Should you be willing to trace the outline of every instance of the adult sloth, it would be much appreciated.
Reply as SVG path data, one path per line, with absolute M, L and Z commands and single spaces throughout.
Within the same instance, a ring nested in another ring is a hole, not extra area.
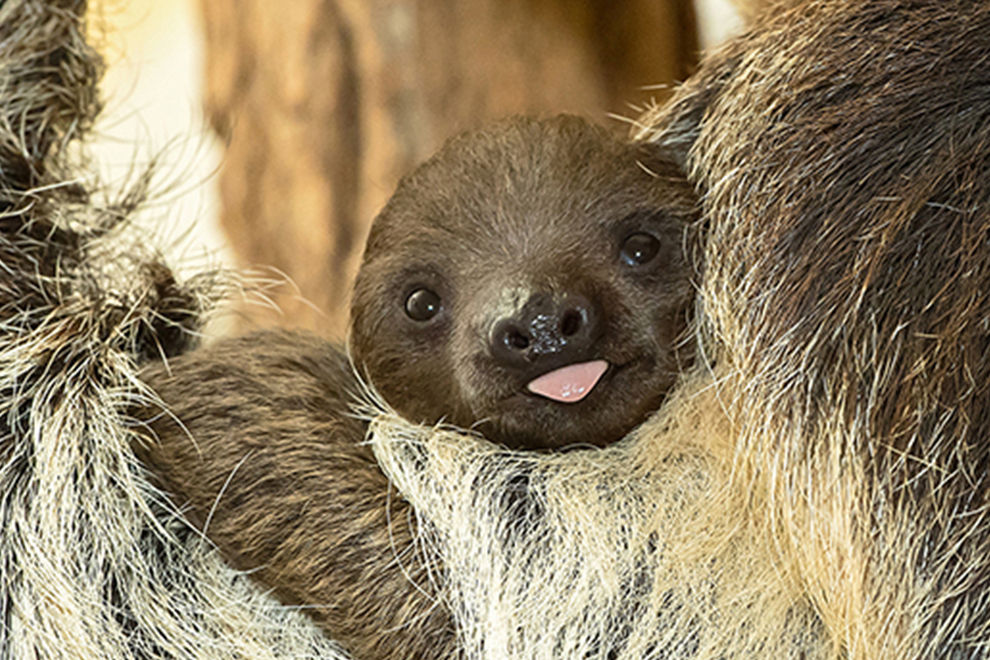
M 298 409 L 273 406 L 264 425 L 319 409 L 330 416 L 326 434 L 300 446 L 321 468 L 296 472 L 287 479 L 240 482 L 237 475 L 251 460 L 280 461 L 257 442 L 248 451 L 228 435 L 227 452 L 196 455 L 186 437 L 158 427 L 163 443 L 149 447 L 149 462 L 172 490 L 211 520 L 206 532 L 225 550 L 271 544 L 270 583 L 290 598 L 344 614 L 324 621 L 357 652 L 381 657 L 433 657 L 459 653 L 473 657 L 978 657 L 988 652 L 990 395 L 990 5 L 964 0 L 822 0 L 778 7 L 751 31 L 711 57 L 669 105 L 645 117 L 640 138 L 679 150 L 702 192 L 708 233 L 698 311 L 699 362 L 659 412 L 633 437 L 603 450 L 547 455 L 508 452 L 473 438 L 418 429 L 386 414 L 371 422 L 376 463 L 343 421 L 339 392 L 318 390 Z M 176 380 L 162 395 L 200 443 L 196 418 L 237 415 L 237 400 L 215 396 L 212 407 L 183 389 L 212 371 L 198 368 L 195 353 L 171 364 Z M 293 580 L 332 580 L 343 575 L 349 588 L 335 603 L 312 602 L 313 592 L 292 591 Z M 275 370 L 240 387 L 262 396 L 280 389 Z M 311 539 L 334 538 L 333 552 L 305 556 L 306 543 L 284 544 L 284 539 Z M 268 498 L 270 515 L 249 521 L 240 516 L 253 498 Z M 406 500 L 386 502 L 387 485 L 379 464 Z M 309 365 L 278 362 L 299 377 Z M 250 344 L 241 342 L 228 356 L 250 354 Z M 419 559 L 402 554 L 418 537 Z M 313 507 L 345 492 L 335 506 Z

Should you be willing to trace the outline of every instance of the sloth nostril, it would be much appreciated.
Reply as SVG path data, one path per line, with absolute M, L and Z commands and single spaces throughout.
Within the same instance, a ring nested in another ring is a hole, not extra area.
M 515 361 L 525 357 L 525 352 L 532 346 L 533 338 L 517 320 L 510 318 L 499 321 L 493 329 L 490 341 L 493 350 L 500 359 Z
M 561 334 L 565 337 L 571 337 L 579 332 L 583 324 L 583 317 L 580 311 L 572 309 L 566 311 L 563 315 L 559 326 Z
M 517 330 L 510 330 L 505 336 L 504 340 L 507 346 L 518 350 L 522 350 L 528 348 L 530 344 L 530 340 L 527 337 Z

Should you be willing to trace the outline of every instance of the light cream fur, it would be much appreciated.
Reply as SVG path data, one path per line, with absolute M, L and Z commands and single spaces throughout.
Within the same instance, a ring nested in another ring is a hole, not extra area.
M 439 576 L 462 634 L 469 658 L 533 658 L 602 657 L 643 658 L 662 652 L 681 657 L 782 657 L 799 648 L 818 648 L 817 657 L 828 657 L 830 652 L 792 567 L 775 562 L 760 494 L 739 490 L 743 481 L 733 477 L 735 427 L 730 413 L 734 387 L 701 370 L 690 377 L 657 415 L 626 440 L 604 450 L 547 455 L 506 451 L 481 440 L 443 429 L 428 433 L 386 413 L 374 420 L 370 436 L 378 460 L 404 496 L 411 501 L 429 533 L 422 540 L 440 551 L 446 571 Z M 506 510 L 506 491 L 525 480 L 522 508 Z

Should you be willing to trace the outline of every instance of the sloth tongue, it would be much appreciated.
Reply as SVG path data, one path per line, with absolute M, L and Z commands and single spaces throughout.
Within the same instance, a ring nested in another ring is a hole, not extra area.
M 554 370 L 536 378 L 527 384 L 527 389 L 533 393 L 555 401 L 566 403 L 576 403 L 588 395 L 608 368 L 609 362 L 600 359 L 587 362 L 573 364 Z

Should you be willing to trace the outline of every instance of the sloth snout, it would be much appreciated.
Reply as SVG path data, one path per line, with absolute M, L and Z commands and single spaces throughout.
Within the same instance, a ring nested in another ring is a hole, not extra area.
M 515 312 L 494 321 L 490 335 L 490 350 L 495 361 L 504 368 L 528 372 L 534 369 L 545 369 L 590 358 L 594 346 L 601 333 L 601 312 L 591 300 L 580 294 L 535 293 Z

